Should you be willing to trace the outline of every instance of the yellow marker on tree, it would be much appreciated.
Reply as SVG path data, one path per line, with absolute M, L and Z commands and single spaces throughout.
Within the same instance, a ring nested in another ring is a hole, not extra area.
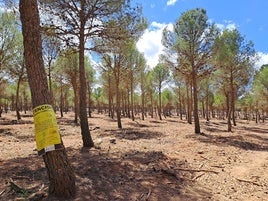
M 35 135 L 38 153 L 39 155 L 43 155 L 45 152 L 52 151 L 58 148 L 60 148 L 61 140 L 59 132 L 59 128 L 56 119 L 55 113 L 51 105 L 47 104 L 43 105 L 41 105 L 33 109 L 33 113 L 35 129 Z

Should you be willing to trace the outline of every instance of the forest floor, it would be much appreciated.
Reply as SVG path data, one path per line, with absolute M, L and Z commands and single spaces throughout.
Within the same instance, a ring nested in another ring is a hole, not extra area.
M 198 135 L 194 134 L 194 127 L 174 116 L 162 120 L 147 118 L 144 122 L 137 117 L 135 121 L 126 118 L 122 119 L 123 129 L 117 129 L 117 122 L 104 115 L 94 114 L 89 120 L 92 137 L 96 147 L 89 150 L 81 149 L 82 145 L 80 128 L 72 123 L 73 117 L 71 113 L 62 118 L 58 118 L 60 129 L 68 155 L 75 172 L 77 191 L 74 201 L 169 201 L 200 201 L 204 200 L 223 201 L 237 200 L 242 201 L 263 201 L 268 200 L 268 123 L 257 124 L 252 121 L 238 121 L 232 132 L 227 132 L 227 122 L 223 120 L 200 121 L 202 134 Z M 33 125 L 31 116 L 23 116 L 21 122 L 16 122 L 14 114 L 4 114 L 0 121 L 0 200 L 44 200 L 55 201 L 59 199 L 47 197 L 48 185 L 48 180 L 42 157 L 37 156 Z

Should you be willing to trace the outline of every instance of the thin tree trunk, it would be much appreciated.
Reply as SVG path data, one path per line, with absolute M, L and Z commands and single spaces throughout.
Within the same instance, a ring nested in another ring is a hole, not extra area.
M 193 90 L 194 108 L 193 112 L 194 114 L 195 132 L 196 134 L 200 134 L 200 126 L 198 112 L 198 104 L 197 89 L 197 76 L 195 72 L 194 71 L 192 76 L 193 78 L 192 82 L 193 80 Z
M 158 85 L 160 85 L 158 89 L 159 91 L 159 106 L 158 111 L 159 119 L 162 120 L 161 112 L 162 108 L 161 94 L 161 83 Z
M 114 72 L 114 76 L 116 83 L 116 110 L 117 120 L 118 128 L 122 129 L 121 116 L 121 112 L 120 93 L 119 87 L 120 83 L 120 55 L 118 59 L 115 55 L 114 57 L 114 65 L 115 67 Z
M 189 95 L 189 91 L 192 90 L 189 86 L 188 82 L 186 85 L 187 90 L 186 88 L 186 90 L 187 94 L 186 92 L 187 98 L 187 113 L 186 118 L 187 116 L 187 122 L 190 124 L 192 124 L 192 118 L 191 111 L 192 113 L 191 107 L 192 109 L 191 104 L 192 106 L 191 96 Z
M 120 96 L 119 87 L 117 84 L 116 89 L 116 110 L 117 120 L 118 128 L 120 128 L 121 130 L 122 126 L 121 119 L 121 115 L 120 100 Z
M 87 147 L 89 148 L 94 147 L 94 144 L 90 133 L 87 115 L 87 92 L 85 68 L 84 56 L 85 44 L 85 29 L 84 31 L 85 24 L 85 20 L 84 22 L 85 15 L 84 11 L 85 7 L 85 0 L 81 0 L 81 9 L 80 13 L 81 25 L 79 41 L 79 68 L 80 88 L 80 112 L 79 110 L 80 118 L 80 123 L 82 138 L 83 143 L 83 147 Z
M 235 111 L 235 90 L 233 85 L 233 81 L 232 83 L 232 95 L 231 93 L 232 97 L 231 95 L 231 101 L 232 113 L 232 117 L 233 125 L 236 126 Z
M 16 112 L 17 120 L 21 120 L 21 116 L 19 110 L 19 92 L 21 80 L 21 76 L 20 75 L 17 83 L 16 94 Z
M 63 116 L 63 85 L 61 81 L 60 92 L 60 109 L 61 119 Z
M 143 90 L 142 91 L 142 98 L 141 96 L 142 100 L 141 112 L 142 114 L 142 120 L 146 119 L 145 118 L 145 96 Z
M 33 108 L 45 104 L 51 104 L 51 100 L 49 92 L 45 69 L 44 64 L 42 57 L 42 44 L 40 32 L 40 23 L 37 0 L 30 0 L 28 1 L 20 0 L 19 5 L 20 15 L 21 19 L 22 27 L 24 50 L 24 55 L 30 89 L 31 91 Z M 56 149 L 53 151 L 46 152 L 43 156 L 44 161 L 47 171 L 49 179 L 49 193 L 54 196 L 61 197 L 69 198 L 75 196 L 75 178 L 73 170 L 68 160 L 66 152 L 62 142 L 58 145 L 61 149 Z M 57 118 L 52 116 L 51 121 Z
M 210 120 L 209 107 L 209 86 L 207 83 L 206 94 L 206 121 L 209 121 Z
M 182 119 L 182 104 L 181 91 L 181 87 L 179 87 L 179 103 L 180 117 L 181 121 Z
M 232 108 L 230 103 L 230 99 L 231 99 L 229 92 L 226 96 L 227 106 L 227 131 L 230 132 L 232 131 L 231 116 L 232 112 Z
M 134 112 L 134 94 L 133 89 L 134 91 L 133 86 L 133 74 L 132 72 L 131 79 L 131 111 L 132 121 L 136 120 L 135 119 Z

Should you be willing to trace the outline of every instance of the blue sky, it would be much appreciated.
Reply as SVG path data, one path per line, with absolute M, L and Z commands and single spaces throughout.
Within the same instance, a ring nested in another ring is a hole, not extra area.
M 164 27 L 168 25 L 171 26 L 180 16 L 185 11 L 199 7 L 200 8 L 204 8 L 207 12 L 209 20 L 215 23 L 223 29 L 228 28 L 228 29 L 237 28 L 247 41 L 252 40 L 254 44 L 255 49 L 258 53 L 260 57 L 259 62 L 255 64 L 257 68 L 264 64 L 268 63 L 268 20 L 267 16 L 268 2 L 267 0 L 134 0 L 137 2 L 142 4 L 143 8 L 143 13 L 149 22 L 149 26 L 140 40 L 137 45 L 138 49 L 145 54 L 149 65 L 152 67 L 157 64 L 159 55 L 163 49 L 161 42 L 161 33 Z

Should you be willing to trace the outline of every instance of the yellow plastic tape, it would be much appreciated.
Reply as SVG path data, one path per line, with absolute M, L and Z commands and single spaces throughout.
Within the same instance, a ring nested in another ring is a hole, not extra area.
M 33 109 L 33 113 L 35 130 L 35 135 L 37 148 L 38 152 L 39 152 L 44 149 L 46 151 L 45 152 L 54 150 L 56 144 L 61 144 L 61 140 L 59 132 L 59 128 L 56 119 L 55 113 L 51 105 L 45 104 L 46 105 L 41 105 Z

